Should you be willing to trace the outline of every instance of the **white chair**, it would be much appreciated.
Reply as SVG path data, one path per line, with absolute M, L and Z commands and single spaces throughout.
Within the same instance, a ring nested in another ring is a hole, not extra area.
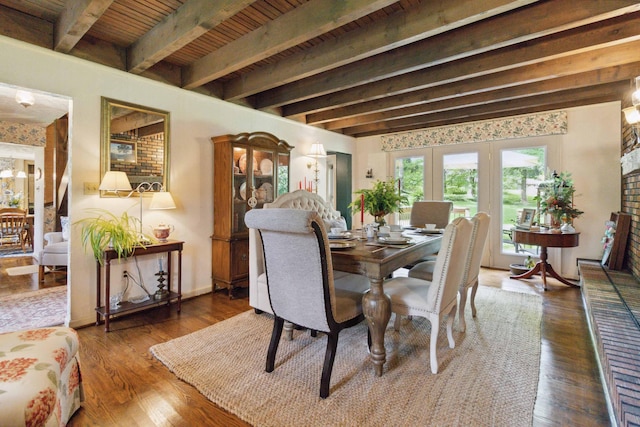
M 266 372 L 274 371 L 277 350 L 285 321 L 315 331 L 327 333 L 327 343 L 320 387 L 320 398 L 326 398 L 329 394 L 330 379 L 340 331 L 345 328 L 353 326 L 365 319 L 362 310 L 362 294 L 369 288 L 368 279 L 360 275 L 349 274 L 351 280 L 342 279 L 342 286 L 337 286 L 333 278 L 332 261 L 326 230 L 321 218 L 317 212 L 292 209 L 257 209 L 246 213 L 245 222 L 248 227 L 259 230 L 261 237 L 270 305 L 274 316 L 274 324 L 266 362 Z
M 38 278 L 40 282 L 44 281 L 45 267 L 64 267 L 68 266 L 69 238 L 69 234 L 70 234 L 68 217 L 60 217 L 61 224 L 62 228 L 62 232 L 53 232 L 45 233 L 44 238 L 47 243 L 39 254 L 38 259 L 39 269 Z
M 282 208 L 315 211 L 321 218 L 327 231 L 334 227 L 346 228 L 346 222 L 339 211 L 334 210 L 332 206 L 321 197 L 316 194 L 303 190 L 298 190 L 279 196 L 274 202 L 265 204 L 264 209 Z M 266 279 L 260 237 L 256 230 L 249 230 L 249 303 L 258 313 L 263 312 L 271 313 L 271 309 L 266 284 Z
M 457 305 L 457 295 L 458 287 L 462 277 L 469 250 L 472 228 L 471 221 L 465 218 L 457 218 L 445 228 L 441 247 L 436 260 L 433 275 L 433 281 L 429 282 L 410 277 L 399 277 L 386 281 L 384 287 L 385 293 L 391 298 L 391 311 L 396 314 L 394 327 L 398 332 L 401 322 L 401 316 L 418 316 L 427 318 L 431 322 L 430 356 L 431 370 L 434 374 L 438 372 L 437 352 L 437 341 L 441 321 L 444 315 L 448 315 L 447 324 L 447 335 L 450 348 L 455 348 L 455 343 L 452 332 L 452 326 Z
M 459 306 L 459 327 L 461 332 L 466 331 L 466 325 L 464 313 L 467 297 L 468 289 L 472 287 L 470 304 L 472 311 L 472 316 L 476 317 L 475 297 L 477 292 L 479 275 L 483 253 L 487 238 L 490 221 L 489 215 L 483 212 L 479 212 L 471 220 L 473 227 L 469 253 L 464 272 L 459 288 L 460 299 Z M 408 276 L 428 281 L 432 280 L 435 263 L 434 261 L 426 261 L 418 264 L 409 271 Z

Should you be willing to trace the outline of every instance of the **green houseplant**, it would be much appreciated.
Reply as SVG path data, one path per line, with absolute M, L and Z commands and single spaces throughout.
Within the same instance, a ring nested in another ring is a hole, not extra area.
M 375 217 L 375 221 L 380 225 L 384 225 L 385 221 L 384 217 L 388 214 L 396 212 L 402 212 L 402 204 L 408 204 L 408 198 L 397 188 L 397 180 L 390 178 L 386 181 L 376 180 L 371 189 L 362 189 L 355 191 L 355 194 L 359 194 L 364 196 L 364 211 Z M 362 208 L 362 202 L 363 198 L 362 196 L 355 199 L 349 206 L 354 211 L 360 211 Z
M 539 204 L 539 211 L 541 215 L 550 214 L 553 228 L 558 228 L 563 220 L 570 224 L 574 218 L 579 217 L 583 212 L 575 207 L 573 203 L 575 189 L 571 174 L 564 172 L 558 173 L 554 171 L 550 179 L 543 182 L 539 185 L 539 190 L 538 194 L 535 198 Z
M 117 254 L 119 258 L 125 258 L 132 254 L 135 247 L 140 246 L 144 247 L 145 243 L 153 240 L 153 237 L 139 234 L 140 219 L 130 216 L 126 211 L 119 217 L 108 211 L 100 209 L 91 209 L 95 216 L 82 219 L 76 223 L 82 226 L 81 234 L 83 247 L 86 251 L 90 247 L 96 260 L 102 263 L 104 251 L 109 248 L 113 249 Z

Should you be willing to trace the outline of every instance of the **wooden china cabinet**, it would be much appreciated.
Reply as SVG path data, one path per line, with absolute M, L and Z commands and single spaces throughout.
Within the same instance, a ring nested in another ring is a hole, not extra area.
M 234 287 L 248 287 L 248 231 L 244 221 L 245 213 L 254 208 L 262 208 L 264 204 L 272 202 L 276 196 L 289 192 L 289 178 L 290 152 L 293 147 L 284 141 L 266 132 L 254 132 L 235 135 L 224 135 L 211 138 L 214 145 L 214 171 L 213 194 L 214 200 L 212 250 L 212 282 L 213 290 L 227 288 L 230 299 L 234 297 Z M 255 206 L 253 206 L 252 195 L 255 199 Z

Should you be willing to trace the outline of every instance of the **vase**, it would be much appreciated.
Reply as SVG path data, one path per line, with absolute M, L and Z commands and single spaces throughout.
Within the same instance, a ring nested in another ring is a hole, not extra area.
M 576 231 L 575 229 L 570 222 L 566 221 L 563 221 L 562 225 L 560 228 L 561 232 L 564 233 L 573 233 Z
M 562 222 L 560 218 L 560 216 L 551 215 L 551 219 L 550 217 L 551 223 L 551 227 L 550 232 L 553 233 L 562 233 L 561 228 Z
M 385 219 L 386 213 L 381 213 L 374 215 L 374 217 L 375 222 L 378 224 L 378 227 L 384 226 L 386 224 L 386 220 Z

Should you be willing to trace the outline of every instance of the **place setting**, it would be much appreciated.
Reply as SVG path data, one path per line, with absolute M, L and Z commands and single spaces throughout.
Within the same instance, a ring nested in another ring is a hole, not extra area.
M 356 237 L 354 237 L 352 233 L 345 229 L 341 228 L 331 228 L 327 236 L 330 241 L 329 244 L 330 249 L 337 249 L 335 250 L 355 248 L 356 244 Z

